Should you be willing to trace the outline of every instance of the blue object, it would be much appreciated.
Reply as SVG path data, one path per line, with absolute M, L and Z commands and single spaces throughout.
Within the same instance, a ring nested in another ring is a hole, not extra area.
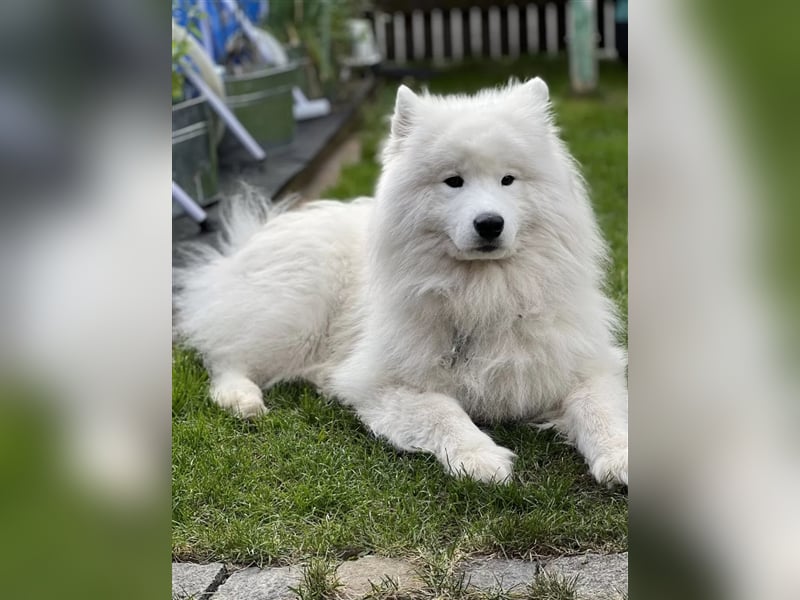
M 232 37 L 242 30 L 234 14 L 221 3 L 214 0 L 206 0 L 205 5 L 205 15 L 200 11 L 198 0 L 172 0 L 172 16 L 176 23 L 188 29 L 192 35 L 199 39 L 197 34 L 200 30 L 200 19 L 204 19 L 208 24 L 211 37 L 214 61 L 218 64 L 224 63 L 227 57 L 227 44 Z M 254 23 L 258 23 L 265 19 L 269 11 L 269 0 L 238 0 L 237 4 L 247 18 Z

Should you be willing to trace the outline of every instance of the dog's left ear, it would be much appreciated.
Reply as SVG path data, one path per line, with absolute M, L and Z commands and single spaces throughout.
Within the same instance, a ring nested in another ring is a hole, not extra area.
M 549 99 L 549 90 L 547 84 L 540 77 L 536 77 L 530 80 L 529 80 L 522 84 L 522 88 L 531 96 L 540 102 L 546 103 Z
M 404 85 L 399 86 L 397 93 L 394 112 L 391 123 L 391 131 L 393 139 L 401 139 L 406 137 L 410 132 L 414 121 L 416 117 L 417 107 L 419 100 L 418 96 L 410 89 Z

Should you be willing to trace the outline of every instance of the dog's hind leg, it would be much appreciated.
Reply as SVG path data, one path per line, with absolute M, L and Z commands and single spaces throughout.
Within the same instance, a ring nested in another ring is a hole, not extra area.
M 264 405 L 262 391 L 257 384 L 244 375 L 233 371 L 226 371 L 219 374 L 213 374 L 211 383 L 210 394 L 215 403 L 237 416 L 243 418 L 255 418 L 266 413 L 268 408 Z
M 478 428 L 455 399 L 439 393 L 421 393 L 399 388 L 384 391 L 368 402 L 358 403 L 346 403 L 354 407 L 361 420 L 377 435 L 383 437 L 399 449 L 406 451 L 422 451 L 434 454 L 450 473 L 457 476 L 467 476 L 480 481 L 493 482 L 505 482 L 511 477 L 514 452 L 496 444 L 489 436 Z
M 563 402 L 562 413 L 554 422 L 557 429 L 573 443 L 584 457 L 595 479 L 610 486 L 616 484 L 628 485 L 628 408 L 627 393 L 623 379 L 620 375 L 607 374 L 593 377 L 576 388 Z

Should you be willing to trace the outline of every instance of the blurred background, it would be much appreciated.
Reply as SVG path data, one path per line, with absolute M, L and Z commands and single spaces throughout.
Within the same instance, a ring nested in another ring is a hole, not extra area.
M 798 255 L 798 101 L 796 28 L 800 4 L 780 0 L 764 5 L 743 0 L 633 2 L 628 11 L 601 1 L 577 3 L 595 10 L 581 25 L 595 34 L 583 50 L 567 16 L 585 15 L 564 3 L 403 2 L 240 2 L 239 10 L 258 31 L 227 36 L 224 24 L 245 32 L 244 19 L 210 21 L 211 9 L 163 2 L 10 0 L 0 5 L 0 278 L 0 567 L 6 596 L 24 598 L 160 597 L 170 592 L 170 465 L 171 239 L 197 236 L 214 227 L 214 207 L 236 175 L 274 184 L 275 199 L 315 182 L 312 192 L 338 197 L 369 192 L 378 168 L 374 155 L 398 80 L 440 91 L 467 90 L 540 73 L 549 83 L 570 144 L 587 135 L 574 149 L 596 187 L 610 180 L 587 160 L 605 153 L 590 143 L 599 116 L 581 120 L 584 107 L 629 97 L 629 226 L 631 449 L 631 589 L 645 598 L 797 598 L 800 587 L 796 540 L 800 537 L 797 445 Z M 319 175 L 305 133 L 325 123 L 332 127 L 316 137 L 321 147 L 340 149 L 321 161 L 342 170 L 340 176 Z M 285 111 L 265 124 L 248 124 L 248 105 L 268 101 Z M 205 94 L 183 124 L 175 119 L 205 86 L 226 102 L 214 109 Z M 199 154 L 184 163 L 176 156 L 185 144 Z M 621 42 L 630 17 L 630 50 Z M 358 152 L 335 140 L 338 131 Z M 281 183 L 273 164 L 287 168 Z M 310 162 L 308 177 L 295 177 Z

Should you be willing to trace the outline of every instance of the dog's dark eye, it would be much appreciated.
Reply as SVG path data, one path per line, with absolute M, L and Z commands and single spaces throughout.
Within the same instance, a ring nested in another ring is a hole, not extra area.
M 450 187 L 454 188 L 458 188 L 463 186 L 464 182 L 463 178 L 459 176 L 455 176 L 444 179 L 444 183 Z
M 512 184 L 515 180 L 514 176 L 509 175 L 505 175 L 501 180 L 501 184 L 504 186 L 508 186 Z

